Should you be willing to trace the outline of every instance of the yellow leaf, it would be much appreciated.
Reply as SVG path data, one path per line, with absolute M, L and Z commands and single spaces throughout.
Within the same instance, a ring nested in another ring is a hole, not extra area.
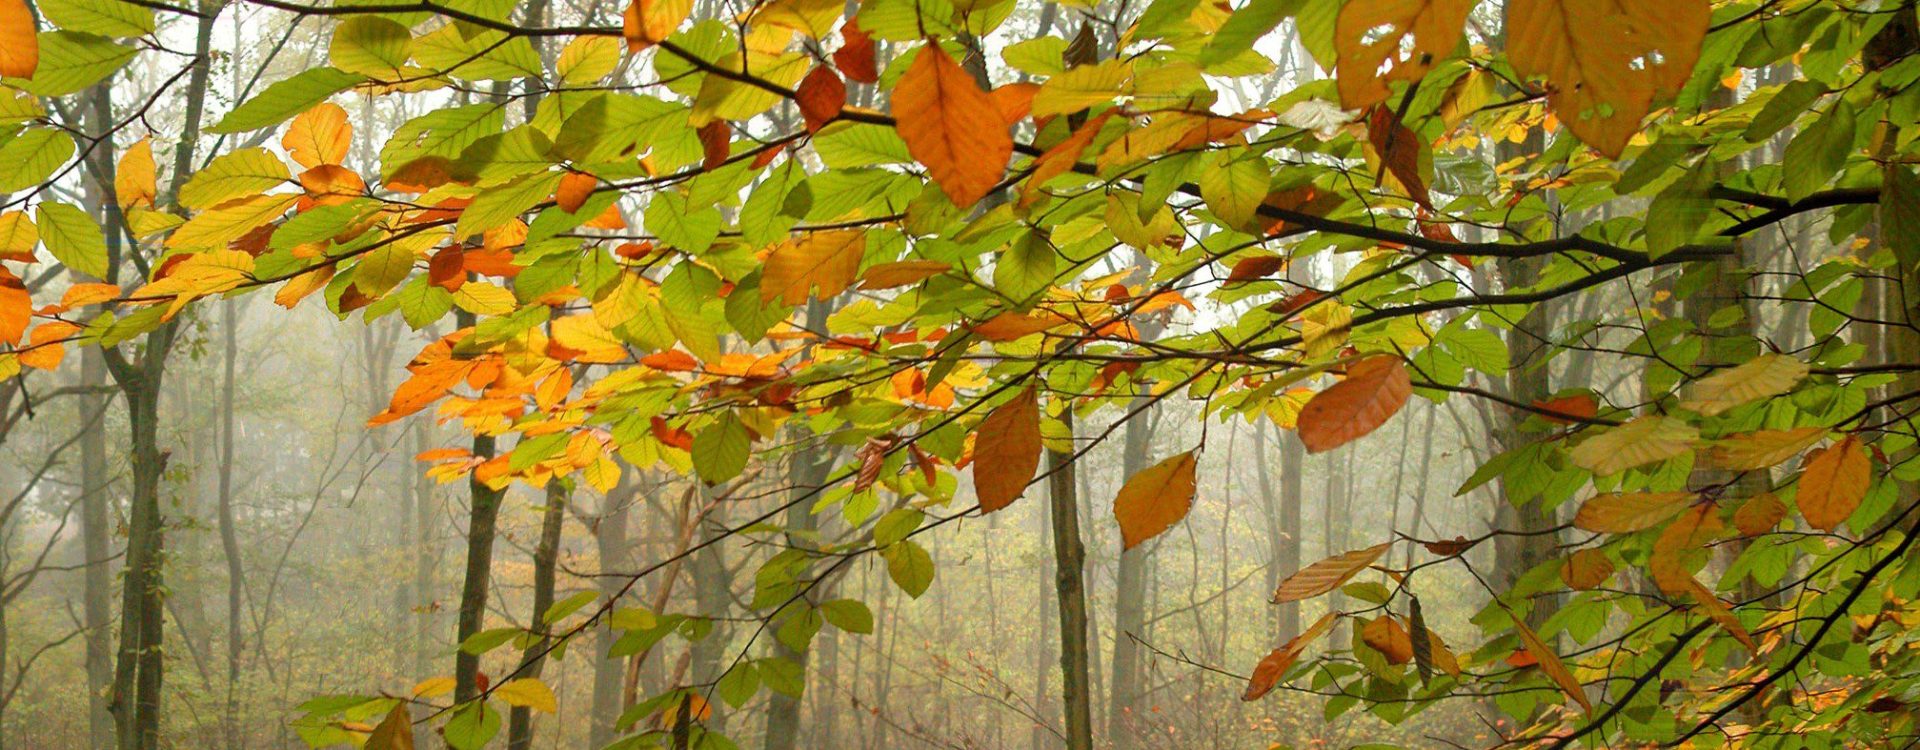
M 1088 109 L 1098 104 L 1111 102 L 1118 96 L 1129 92 L 1133 74 L 1132 63 L 1122 59 L 1112 59 L 1097 64 L 1077 66 L 1051 78 L 1041 85 L 1032 102 L 1031 115 L 1036 118 L 1072 113 Z
M 479 315 L 504 315 L 512 312 L 517 306 L 517 301 L 511 291 L 490 283 L 475 281 L 468 281 L 452 294 L 453 301 L 460 309 Z
M 666 39 L 690 15 L 693 5 L 692 0 L 632 0 L 623 14 L 623 25 L 622 34 L 626 41 L 630 52 L 637 52 Z
M 1463 35 L 1466 17 L 1475 5 L 1474 0 L 1353 0 L 1342 5 L 1336 21 L 1333 40 L 1337 56 L 1337 83 L 1343 108 L 1362 109 L 1387 99 L 1389 81 L 1419 81 L 1435 64 L 1452 56 Z M 1383 75 L 1381 67 L 1389 67 Z
M 574 85 L 584 85 L 594 83 L 612 72 L 618 65 L 620 57 L 620 41 L 611 37 L 601 36 L 580 36 L 572 40 L 561 52 L 556 64 L 556 70 L 564 82 Z
M 1573 463 L 1599 476 L 1611 475 L 1628 469 L 1668 459 L 1688 452 L 1698 437 L 1697 430 L 1681 420 L 1657 415 L 1647 415 L 1630 421 L 1587 439 L 1569 452 Z
M 295 117 L 288 127 L 281 140 L 282 145 L 295 162 L 308 169 L 324 164 L 338 165 L 342 164 L 351 146 L 352 129 L 344 109 L 330 102 L 323 102 Z
M 38 229 L 29 216 L 20 211 L 11 211 L 0 215 L 0 259 L 28 262 L 34 261 L 34 250 L 39 240 Z
M 1864 497 L 1871 482 L 1871 462 L 1857 438 L 1850 436 L 1832 445 L 1810 454 L 1805 464 L 1799 481 L 1796 502 L 1810 526 L 1825 531 L 1833 531 L 1851 515 Z
M 816 299 L 825 300 L 843 292 L 857 279 L 866 247 L 866 234 L 864 230 L 851 229 L 814 232 L 775 247 L 766 260 L 761 279 L 760 294 L 763 303 L 779 299 L 785 304 L 796 305 L 806 300 L 810 290 Z
M 600 325 L 590 313 L 557 318 L 552 323 L 552 336 L 554 341 L 567 348 L 583 352 L 577 361 L 588 362 L 615 362 L 627 359 L 627 352 L 613 333 Z
M 1130 549 L 1170 528 L 1185 517 L 1191 508 L 1196 490 L 1196 457 L 1189 451 L 1169 458 L 1128 478 L 1114 500 L 1114 514 L 1121 530 L 1124 549 Z
M 1695 496 L 1687 492 L 1637 492 L 1633 493 L 1605 493 L 1596 495 L 1584 502 L 1576 514 L 1573 522 L 1576 527 L 1584 530 L 1603 533 L 1628 533 L 1652 527 L 1686 509 Z
M 150 138 L 142 138 L 123 153 L 115 171 L 115 190 L 118 203 L 123 209 L 136 205 L 153 206 L 157 195 L 156 178 L 156 164 L 153 156 Z
M 1580 140 L 1612 158 L 1618 158 L 1657 99 L 1674 96 L 1690 77 L 1708 27 L 1710 12 L 1707 0 L 1617 0 L 1608 3 L 1585 0 L 1509 0 L 1505 9 L 1508 60 L 1522 76 L 1547 78 L 1550 104 L 1558 117 Z
M 1291 575 L 1280 584 L 1271 600 L 1275 603 L 1283 603 L 1303 600 L 1324 594 L 1337 588 L 1385 554 L 1391 546 L 1391 541 L 1366 548 L 1347 552 L 1321 560 Z
M 335 268 L 332 264 L 326 264 L 292 278 L 275 293 L 274 302 L 287 309 L 292 309 L 303 299 L 314 292 L 324 288 L 333 277 Z
M 920 162 L 955 206 L 969 209 L 999 183 L 1013 148 L 1007 126 L 990 96 L 936 43 L 921 48 L 893 91 L 892 108 L 898 133 L 906 143 L 910 154 Z
M 1039 465 L 1042 446 L 1037 398 L 1033 388 L 1028 388 L 990 413 L 976 429 L 972 469 L 975 489 L 983 512 L 993 512 L 1008 506 L 1024 492 Z
M 279 158 L 264 148 L 247 148 L 222 155 L 194 174 L 179 190 L 178 200 L 181 205 L 195 210 L 210 208 L 242 196 L 253 196 L 291 180 L 286 165 Z
M 1809 366 L 1800 360 L 1780 354 L 1766 353 L 1735 367 L 1724 369 L 1695 382 L 1689 390 L 1691 395 L 1680 406 L 1707 416 L 1713 416 L 1738 406 L 1789 392 L 1809 371 Z
M 494 695 L 510 705 L 524 707 L 550 714 L 557 711 L 556 697 L 548 687 L 538 679 L 529 677 L 511 680 L 503 683 L 494 689 Z
M 257 228 L 280 217 L 296 202 L 297 196 L 290 194 L 257 195 L 229 202 L 198 214 L 174 231 L 166 242 L 168 248 L 183 248 L 221 249 Z
M 420 682 L 413 688 L 412 695 L 416 698 L 429 699 L 451 694 L 456 686 L 455 678 L 446 676 L 440 676 L 427 679 Z
M 698 127 L 722 120 L 746 120 L 766 112 L 782 100 L 781 95 L 760 86 L 710 74 L 703 78 L 690 115 L 690 122 Z M 811 58 L 798 52 L 768 52 L 748 51 L 743 65 L 739 53 L 729 55 L 715 64 L 731 70 L 745 70 L 754 77 L 782 88 L 790 89 L 802 79 L 809 69 Z
M 33 14 L 28 8 L 24 0 L 0 0 L 0 76 L 23 78 L 32 78 L 37 68 L 39 57 L 37 29 Z
M 414 750 L 415 744 L 410 714 L 406 702 L 399 702 L 392 708 L 384 719 L 371 732 L 361 750 Z

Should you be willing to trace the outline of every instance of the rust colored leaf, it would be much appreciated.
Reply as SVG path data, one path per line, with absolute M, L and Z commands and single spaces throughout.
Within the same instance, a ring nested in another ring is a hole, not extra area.
M 1337 613 L 1330 612 L 1325 614 L 1299 635 L 1268 654 L 1256 667 L 1242 696 L 1243 701 L 1255 701 L 1270 692 L 1309 645 L 1330 630 L 1337 619 Z
M 715 120 L 700 127 L 697 133 L 703 149 L 702 169 L 708 172 L 725 164 L 730 155 L 731 130 L 725 121 Z
M 950 270 L 952 266 L 946 262 L 929 260 L 910 260 L 890 263 L 878 264 L 869 268 L 861 274 L 860 289 L 881 289 L 898 287 L 917 283 Z
M 1463 37 L 1466 17 L 1475 4 L 1474 0 L 1353 0 L 1342 5 L 1336 20 L 1333 40 L 1337 56 L 1337 86 L 1343 107 L 1356 110 L 1383 102 L 1388 97 L 1390 81 L 1418 81 L 1437 63 L 1451 56 Z
M 1797 503 L 1808 524 L 1823 531 L 1833 531 L 1851 515 L 1864 497 L 1870 484 L 1871 461 L 1857 438 L 1850 436 L 1832 445 L 1809 454 L 1798 483 Z
M 1266 278 L 1282 270 L 1286 265 L 1286 258 L 1281 256 L 1253 256 L 1236 262 L 1226 279 L 1226 283 L 1246 282 Z
M 1361 634 L 1363 642 L 1383 655 L 1391 665 L 1405 664 L 1413 659 L 1415 650 L 1410 633 L 1391 615 L 1382 615 L 1367 623 L 1362 629 Z
M 795 99 L 809 133 L 816 132 L 838 116 L 846 103 L 846 88 L 844 82 L 828 67 L 821 65 L 814 68 L 801 82 L 795 93 Z
M 1432 207 L 1420 164 L 1427 146 L 1416 133 L 1401 123 L 1393 111 L 1384 105 L 1375 105 L 1368 116 L 1368 142 L 1376 156 L 1385 167 L 1387 174 L 1397 180 L 1406 194 L 1421 206 L 1430 209 Z
M 1029 206 L 1044 196 L 1043 186 L 1052 179 L 1070 171 L 1086 148 L 1090 144 L 1113 113 L 1109 110 L 1093 117 L 1083 124 L 1068 137 L 1050 148 L 1034 161 L 1028 178 L 1023 182 L 1020 191 L 1019 206 Z
M 1760 535 L 1772 530 L 1787 515 L 1787 507 L 1777 496 L 1769 492 L 1750 498 L 1737 509 L 1733 517 L 1733 522 L 1736 529 L 1742 536 L 1750 537 Z
M 833 59 L 843 75 L 849 80 L 870 84 L 878 83 L 878 72 L 875 56 L 875 45 L 869 36 L 859 28 L 854 19 L 848 19 L 841 27 L 840 32 L 843 38 L 843 43 L 833 54 Z
M 1272 599 L 1273 603 L 1283 603 L 1307 599 L 1327 593 L 1342 585 L 1384 555 L 1391 546 L 1391 541 L 1363 549 L 1346 552 L 1314 563 L 1290 576 L 1279 585 Z
M 1001 178 L 1012 151 L 1012 141 L 997 105 L 951 57 L 935 43 L 921 48 L 893 91 L 892 107 L 898 133 L 906 143 L 910 154 L 921 163 L 955 206 L 969 208 L 994 188 Z
M 1600 549 L 1584 549 L 1576 552 L 1567 559 L 1560 570 L 1561 579 L 1569 588 L 1577 590 L 1587 590 L 1595 588 L 1611 578 L 1615 571 L 1615 566 Z
M 1196 457 L 1190 451 L 1173 456 L 1137 473 L 1128 479 L 1115 498 L 1113 512 L 1121 530 L 1124 549 L 1131 549 L 1165 531 L 1184 518 L 1191 508 L 1196 490 Z
M 1452 540 L 1435 541 L 1422 543 L 1424 547 L 1433 554 L 1445 557 L 1452 557 L 1457 556 L 1476 546 L 1479 540 L 1470 540 L 1463 536 L 1457 536 Z
M 1021 496 L 1039 466 L 1042 448 L 1037 395 L 1030 387 L 994 410 L 976 428 L 972 468 L 975 488 L 983 512 L 990 513 L 1005 508 Z
M 1505 6 L 1508 60 L 1522 76 L 1546 78 L 1549 103 L 1557 116 L 1581 141 L 1614 159 L 1619 157 L 1656 101 L 1676 94 L 1691 75 L 1711 19 L 1708 0 L 1619 0 L 1602 4 L 1583 0 L 1511 0 Z
M 1593 496 L 1582 504 L 1573 521 L 1576 527 L 1584 530 L 1603 533 L 1628 533 L 1652 527 L 1686 509 L 1695 496 L 1687 492 L 1634 492 L 1630 493 L 1604 493 Z
M 1356 362 L 1348 367 L 1345 379 L 1317 394 L 1302 408 L 1298 421 L 1298 433 L 1309 452 L 1320 453 L 1343 445 L 1376 430 L 1402 408 L 1411 393 L 1410 378 L 1402 361 L 1393 355 L 1376 355 Z
M 1757 644 L 1750 633 L 1729 608 L 1718 596 L 1690 576 L 1687 580 L 1687 593 L 1698 603 L 1705 614 L 1728 631 L 1731 635 L 1751 652 L 1757 652 Z
M 1562 424 L 1571 424 L 1593 419 L 1597 414 L 1597 403 L 1590 393 L 1578 393 L 1560 397 L 1536 401 L 1532 405 L 1543 412 L 1550 412 L 1541 416 L 1549 421 Z

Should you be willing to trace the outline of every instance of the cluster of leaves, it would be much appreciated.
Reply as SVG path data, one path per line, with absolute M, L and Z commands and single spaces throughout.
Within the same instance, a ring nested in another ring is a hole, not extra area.
M 1068 2 L 1113 29 L 1020 39 L 1009 27 L 1024 3 L 915 0 L 769 0 L 728 19 L 693 19 L 691 0 L 634 0 L 618 26 L 528 29 L 505 0 L 301 8 L 333 20 L 328 63 L 273 82 L 220 117 L 212 133 L 280 132 L 278 142 L 221 153 L 162 203 L 148 139 L 123 150 L 115 184 L 122 226 L 105 226 L 44 190 L 77 165 L 75 137 L 47 123 L 46 102 L 79 92 L 133 60 L 155 28 L 155 4 L 100 0 L 0 1 L 0 191 L 29 191 L 0 214 L 0 260 L 32 264 L 39 247 L 75 276 L 60 302 L 36 306 L 13 271 L 0 272 L 0 371 L 56 367 L 67 345 L 115 345 L 186 313 L 194 300 L 271 287 L 277 302 L 455 328 L 422 350 L 376 425 L 426 410 L 513 447 L 492 457 L 445 449 L 420 456 L 435 477 L 500 487 L 576 478 L 605 492 L 627 467 L 663 467 L 717 485 L 740 481 L 755 459 L 823 442 L 852 449 L 823 486 L 795 500 L 867 531 L 850 543 L 793 546 L 762 565 L 753 602 L 797 651 L 826 623 L 854 633 L 873 627 L 859 602 L 813 602 L 808 567 L 874 551 L 911 596 L 933 584 L 933 559 L 912 537 L 959 515 L 1003 510 L 1036 485 L 1042 452 L 1084 453 L 1068 418 L 1178 396 L 1204 403 L 1208 416 L 1274 420 L 1318 453 L 1346 445 L 1388 422 L 1412 396 L 1494 400 L 1518 433 L 1461 491 L 1497 481 L 1507 501 L 1546 512 L 1581 497 L 1566 555 L 1518 575 L 1475 620 L 1487 638 L 1461 654 L 1425 624 L 1416 595 L 1422 569 L 1458 563 L 1479 539 L 1425 542 L 1430 559 L 1386 568 L 1396 538 L 1300 570 L 1274 596 L 1291 602 L 1342 589 L 1369 609 L 1329 613 L 1254 667 L 1249 701 L 1292 679 L 1397 721 L 1445 698 L 1486 696 L 1560 746 L 1596 732 L 1642 740 L 1725 739 L 1712 728 L 1743 705 L 1754 736 L 1795 731 L 1869 742 L 1914 730 L 1908 704 L 1915 670 L 1909 639 L 1920 566 L 1905 564 L 1914 525 L 1910 361 L 1883 367 L 1861 331 L 1880 325 L 1891 342 L 1913 326 L 1853 313 L 1870 279 L 1913 280 L 1920 249 L 1920 190 L 1911 167 L 1920 101 L 1912 3 L 1516 0 L 1153 2 L 1138 11 Z M 1776 290 L 1814 342 L 1780 353 L 1762 347 L 1751 308 L 1734 302 L 1697 319 L 1669 314 L 1675 302 L 1696 307 L 1745 242 L 1805 212 L 1829 209 L 1835 245 L 1866 232 L 1870 252 L 1821 255 Z M 1204 444 L 1130 476 L 1111 506 L 1128 548 L 1176 526 L 1193 506 Z M 702 638 L 704 621 L 587 597 L 545 613 L 563 637 L 611 626 L 629 655 L 672 635 Z M 1530 363 L 1510 354 L 1541 304 L 1658 279 L 1667 298 L 1552 331 Z M 318 699 L 301 727 L 314 744 L 394 736 L 407 722 L 399 696 Z M 1556 358 L 1598 350 L 1637 372 L 1640 400 L 1580 382 L 1517 398 L 1504 387 L 1519 366 L 1560 379 Z M 484 745 L 501 723 L 486 699 L 550 710 L 553 697 L 537 681 L 509 680 L 445 714 L 444 737 L 457 748 Z M 438 102 L 388 135 L 374 163 L 348 167 L 356 123 L 335 98 Z M 706 690 L 679 689 L 638 704 L 622 724 L 657 720 L 622 746 L 661 744 L 709 709 Z M 1271 76 L 1280 29 L 1336 77 L 1258 96 L 1235 86 Z M 711 689 L 737 707 L 764 686 L 797 695 L 798 665 L 775 657 L 746 663 Z M 105 233 L 128 236 L 145 278 L 114 286 Z M 1361 619 L 1346 659 L 1304 659 L 1339 618 Z M 535 637 L 513 630 L 484 632 L 461 646 L 477 654 Z M 1786 83 L 1740 89 L 1752 71 L 1794 64 Z M 1644 572 L 1645 590 L 1609 589 L 1624 567 Z M 1606 216 L 1562 235 L 1561 217 L 1581 210 Z M 1561 692 L 1588 716 L 1539 711 Z M 405 699 L 431 703 L 449 687 L 427 683 Z M 772 513 L 740 533 L 778 534 Z

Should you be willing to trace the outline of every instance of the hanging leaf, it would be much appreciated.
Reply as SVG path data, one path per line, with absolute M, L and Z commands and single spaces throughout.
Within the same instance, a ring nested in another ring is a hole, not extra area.
M 236 198 L 256 196 L 266 190 L 288 182 L 292 178 L 286 166 L 279 158 L 264 148 L 247 148 L 222 155 L 194 174 L 179 190 L 177 198 L 181 205 L 196 210 L 207 209 Z
M 1837 443 L 1809 454 L 1798 483 L 1796 502 L 1809 525 L 1823 531 L 1833 531 L 1851 515 L 1865 496 L 1871 482 L 1871 463 L 1858 438 L 1848 436 Z
M 1584 693 L 1584 689 L 1562 662 L 1557 654 L 1534 633 L 1521 618 L 1509 611 L 1509 615 L 1528 655 L 1532 657 L 1543 672 L 1564 692 L 1578 703 L 1591 715 L 1592 705 Z
M 124 209 L 139 206 L 152 208 L 157 197 L 157 166 L 152 153 L 151 138 L 143 138 L 124 151 L 115 170 L 115 193 L 118 204 Z
M 1423 78 L 1433 65 L 1452 56 L 1464 35 L 1465 19 L 1476 3 L 1471 0 L 1353 0 L 1342 5 L 1336 20 L 1333 40 L 1337 56 L 1337 82 L 1343 108 L 1359 110 L 1386 100 L 1390 83 L 1396 81 L 1415 82 Z
M 938 44 L 929 44 L 917 50 L 914 60 L 893 90 L 892 105 L 897 130 L 916 160 L 920 162 L 955 206 L 970 208 L 996 186 L 1012 153 L 1012 140 L 993 100 L 975 82 Z
M 1692 74 L 1710 20 L 1707 0 L 1627 0 L 1600 4 L 1583 0 L 1510 0 L 1505 7 L 1505 30 L 1508 59 L 1521 76 L 1547 78 L 1548 101 L 1559 118 L 1581 141 L 1612 158 L 1620 156 L 1656 100 L 1674 96 Z
M 1696 496 L 1691 492 L 1634 492 L 1630 493 L 1603 493 L 1592 497 L 1582 504 L 1573 521 L 1574 526 L 1584 530 L 1602 533 L 1629 533 L 1652 527 L 1672 517 L 1688 507 Z
M 324 165 L 342 165 L 352 145 L 352 130 L 343 107 L 329 102 L 323 102 L 293 118 L 281 140 L 282 146 L 296 163 L 308 168 Z
M 1130 549 L 1162 533 L 1184 518 L 1191 508 L 1196 490 L 1196 456 L 1190 451 L 1171 457 L 1128 478 L 1115 498 L 1113 511 L 1122 533 L 1123 549 Z
M 1587 590 L 1595 588 L 1612 577 L 1616 568 L 1603 551 L 1596 549 L 1584 549 L 1576 552 L 1565 561 L 1560 570 L 1561 579 L 1569 588 L 1577 590 Z
M 1695 382 L 1690 390 L 1691 395 L 1680 406 L 1707 416 L 1716 415 L 1735 407 L 1789 392 L 1809 373 L 1809 366 L 1800 360 L 1780 354 L 1766 353 L 1737 366 L 1718 371 Z
M 0 342 L 9 345 L 18 345 L 30 324 L 33 309 L 31 297 L 22 280 L 7 269 L 0 267 Z
M 829 122 L 838 117 L 846 102 L 846 87 L 840 78 L 827 66 L 815 66 L 802 81 L 795 93 L 795 99 L 809 133 L 817 132 Z
M 1696 580 L 1689 576 L 1688 581 L 1687 592 L 1690 596 L 1712 620 L 1719 624 L 1752 653 L 1757 653 L 1757 644 L 1750 633 L 1726 604 L 1716 595 Z
M 877 264 L 860 273 L 860 288 L 867 290 L 893 288 L 917 283 L 951 270 L 952 266 L 946 262 L 929 260 L 909 260 L 890 263 Z
M 1366 548 L 1347 552 L 1321 560 L 1291 575 L 1280 584 L 1271 600 L 1276 604 L 1304 600 L 1333 591 L 1385 554 L 1393 543 L 1388 542 Z
M 362 746 L 362 750 L 415 750 L 415 740 L 407 702 L 397 702 L 380 723 L 374 729 Z M 450 684 L 452 678 L 446 678 Z
M 1384 614 L 1367 623 L 1362 629 L 1361 634 L 1364 643 L 1384 656 L 1389 664 L 1398 665 L 1407 663 L 1414 658 L 1415 649 L 1411 636 L 1392 614 Z
M 501 683 L 494 690 L 493 695 L 512 706 L 528 708 L 545 713 L 552 714 L 557 712 L 557 698 L 550 688 L 538 679 L 529 677 L 516 679 Z
M 1399 357 L 1390 355 L 1376 355 L 1353 363 L 1347 369 L 1346 378 L 1314 396 L 1302 409 L 1298 419 L 1298 434 L 1309 452 L 1320 453 L 1343 445 L 1376 430 L 1402 408 L 1411 393 L 1410 377 Z
M 1022 494 L 1039 466 L 1042 445 L 1037 398 L 1035 390 L 1029 387 L 991 412 L 976 429 L 972 469 L 975 488 L 983 512 L 990 513 L 1005 508 Z
M 1071 171 L 1084 151 L 1112 115 L 1113 111 L 1107 111 L 1088 119 L 1067 138 L 1047 150 L 1033 162 L 1029 175 L 1020 188 L 1019 206 L 1029 206 L 1047 195 L 1042 189 L 1049 180 Z
M 846 79 L 869 84 L 877 83 L 879 79 L 875 56 L 875 46 L 871 38 L 859 28 L 855 20 L 850 18 L 842 24 L 840 31 L 844 42 L 833 54 L 833 60 Z
M 1271 691 L 1304 651 L 1306 647 L 1329 631 L 1338 619 L 1338 613 L 1329 612 L 1323 615 L 1299 635 L 1269 653 L 1257 665 L 1241 698 L 1246 703 L 1257 700 Z
M 1698 438 L 1697 430 L 1683 421 L 1665 416 L 1650 415 L 1637 418 L 1587 439 L 1571 450 L 1570 456 L 1574 464 L 1599 476 L 1605 476 L 1688 453 Z
M 622 36 L 626 39 L 629 52 L 638 52 L 667 39 L 692 12 L 693 0 L 631 0 L 623 15 Z
M 759 293 L 763 303 L 778 300 L 787 305 L 801 305 L 810 294 L 816 299 L 825 300 L 842 293 L 857 280 L 867 244 L 865 230 L 850 229 L 813 232 L 776 246 L 768 256 L 763 269 Z

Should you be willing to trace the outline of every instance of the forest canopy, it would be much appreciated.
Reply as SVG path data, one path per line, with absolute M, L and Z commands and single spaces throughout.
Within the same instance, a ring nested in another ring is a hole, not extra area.
M 0 0 L 0 740 L 33 746 L 454 748 L 1145 747 L 1904 747 L 1920 741 L 1920 459 L 1920 3 L 1899 0 Z

